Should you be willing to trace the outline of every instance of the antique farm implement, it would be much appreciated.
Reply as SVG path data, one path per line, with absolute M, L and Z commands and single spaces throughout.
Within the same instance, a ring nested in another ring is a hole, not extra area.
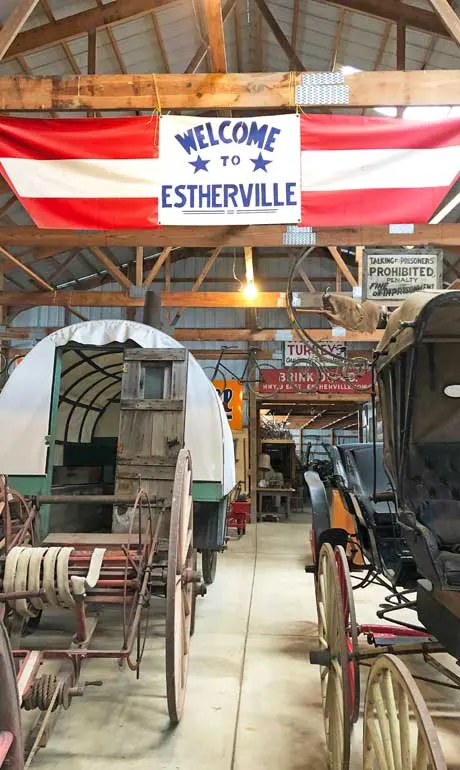
M 313 512 L 312 544 L 318 613 L 319 647 L 310 657 L 320 668 L 329 765 L 335 770 L 347 770 L 350 762 L 351 730 L 362 709 L 364 726 L 364 769 L 441 770 L 447 766 L 438 734 L 415 680 L 453 692 L 460 689 L 460 674 L 457 670 L 460 653 L 460 395 L 460 292 L 453 291 L 416 293 L 392 314 L 376 355 L 375 365 L 383 423 L 384 444 L 342 447 L 334 449 L 334 485 L 345 511 L 340 515 L 315 474 L 305 474 L 311 493 Z M 353 590 L 375 582 L 387 591 L 376 615 L 387 623 L 362 624 L 357 621 Z M 370 665 L 363 704 L 360 697 L 360 668 Z M 405 655 L 413 659 L 416 674 L 412 675 L 402 659 Z
M 58 710 L 64 709 L 92 683 L 82 679 L 82 672 L 92 659 L 111 659 L 139 674 L 151 631 L 164 621 L 167 707 L 171 724 L 178 724 L 183 712 L 196 597 L 207 592 L 197 567 L 197 550 L 201 551 L 204 583 L 214 580 L 216 555 L 225 545 L 227 498 L 235 483 L 232 435 L 218 396 L 202 370 L 184 348 L 159 331 L 135 322 L 99 322 L 74 325 L 51 335 L 38 344 L 12 374 L 0 396 L 0 434 L 10 436 L 9 447 L 0 446 L 0 467 L 5 475 L 0 489 L 0 608 L 2 615 L 0 642 L 0 764 L 12 770 L 27 770 L 38 748 L 43 745 Z M 23 746 L 20 711 L 37 711 L 38 717 Z M 49 635 L 49 625 L 60 633 Z

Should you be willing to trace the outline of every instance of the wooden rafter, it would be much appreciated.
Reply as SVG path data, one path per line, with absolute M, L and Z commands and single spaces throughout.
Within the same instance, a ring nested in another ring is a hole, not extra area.
M 56 280 L 69 266 L 76 258 L 79 254 L 80 249 L 73 249 L 64 261 L 60 264 L 57 267 L 50 277 L 50 281 L 55 285 Z
M 107 25 L 106 30 L 108 36 L 116 58 L 121 72 L 126 74 L 127 70 L 121 51 L 116 38 L 111 27 Z M 103 8 L 104 6 L 102 0 L 95 0 L 99 8 Z
M 164 109 L 240 109 L 293 108 L 294 86 L 300 84 L 301 74 L 279 73 L 184 74 L 157 74 L 154 82 L 152 75 L 106 75 L 29 78 L 20 76 L 0 78 L 0 109 L 4 111 L 39 111 L 48 110 L 71 111 L 137 109 L 157 109 L 159 98 Z M 402 71 L 355 72 L 344 75 L 344 84 L 347 88 L 347 107 L 373 107 L 381 105 L 405 106 L 409 104 L 428 105 L 445 105 L 460 104 L 460 77 L 458 70 L 432 70 L 426 71 Z M 315 95 L 312 88 L 311 100 L 304 107 L 344 106 L 340 95 L 335 102 L 332 94 L 328 105 L 324 105 L 321 95 Z
M 158 19 L 154 10 L 151 14 L 151 17 L 154 29 L 156 39 L 160 52 L 162 60 L 165 73 L 170 73 L 171 71 L 169 61 L 166 50 Z
M 358 286 L 356 279 L 351 272 L 351 271 L 344 261 L 337 247 L 332 246 L 328 248 L 331 255 L 336 263 L 338 268 L 351 286 L 354 287 Z
M 181 328 L 175 330 L 174 336 L 179 341 L 204 341 L 255 342 L 274 341 L 287 338 L 290 334 L 293 341 L 299 339 L 294 330 L 273 328 L 258 330 L 254 332 L 246 328 Z M 379 330 L 371 334 L 360 332 L 352 332 L 348 331 L 340 339 L 345 342 L 362 342 L 375 343 L 381 340 L 383 332 Z M 331 329 L 309 329 L 309 335 L 316 341 L 326 341 L 336 340 Z
M 96 246 L 91 248 L 91 251 L 104 266 L 116 282 L 128 289 L 132 288 L 133 283 L 107 255 L 102 249 Z
M 397 0 L 322 0 L 326 3 L 351 10 L 395 23 L 402 22 L 408 27 L 414 29 L 445 37 L 449 36 L 443 24 L 435 13 L 411 4 Z
M 447 0 L 429 0 L 429 1 L 435 12 L 444 26 L 451 38 L 460 46 L 460 18 L 451 6 Z
M 83 232 L 64 230 L 42 229 L 30 226 L 22 227 L 0 227 L 0 241 L 6 246 L 43 246 L 50 250 L 48 256 L 76 247 L 115 246 L 184 247 L 241 247 L 248 245 L 263 247 L 277 247 L 285 245 L 286 229 L 283 225 L 255 225 L 243 227 L 213 226 L 207 227 L 196 227 L 166 226 L 159 230 L 120 230 Z M 316 246 L 325 247 L 339 243 L 342 247 L 359 245 L 370 246 L 418 246 L 423 245 L 460 246 L 460 223 L 455 223 L 415 225 L 412 233 L 390 233 L 387 227 L 319 228 L 315 230 Z
M 234 9 L 233 13 L 234 25 L 235 49 L 236 49 L 236 58 L 237 72 L 243 72 L 243 67 L 241 55 L 241 23 L 240 19 L 241 9 L 241 0 L 236 0 Z
M 197 292 L 215 263 L 221 251 L 221 248 L 215 248 L 213 251 L 197 277 L 191 288 L 191 292 Z M 186 308 L 182 305 L 178 310 L 171 324 L 175 326 L 183 314 Z M 165 293 L 168 292 L 167 288 Z
M 334 71 L 337 65 L 338 54 L 342 35 L 343 27 L 345 19 L 346 13 L 346 8 L 340 8 L 334 38 L 330 63 L 330 70 Z
M 26 274 L 42 288 L 44 288 L 50 291 L 54 291 L 54 287 L 46 281 L 33 270 L 16 257 L 11 254 L 7 250 L 0 246 L 0 253 L 8 262 L 12 263 L 15 267 L 20 269 Z M 15 304 L 13 303 L 4 303 L 7 304 Z
M 272 32 L 275 38 L 287 57 L 288 61 L 293 64 L 296 70 L 301 71 L 305 70 L 303 64 L 293 48 L 290 42 L 282 30 L 268 6 L 265 0 L 255 0 L 258 7 L 262 15 Z
M 144 307 L 144 297 L 131 297 L 127 294 L 119 292 L 69 291 L 63 290 L 55 291 L 52 286 L 47 292 L 13 292 L 5 291 L 0 293 L 0 305 L 5 305 L 16 307 L 55 306 L 71 307 L 86 306 L 109 307 Z
M 159 272 L 169 255 L 172 247 L 168 246 L 163 249 L 163 250 L 152 267 L 143 283 L 144 288 L 148 288 L 151 284 L 154 279 Z
M 67 42 L 63 41 L 60 45 L 71 67 L 72 71 L 76 74 L 80 74 L 80 69 L 70 48 Z M 40 5 L 48 19 L 48 21 L 54 24 L 56 21 L 55 17 L 49 4 L 49 0 L 40 0 Z
M 52 46 L 83 34 L 87 34 L 90 30 L 108 27 L 110 25 L 124 22 L 150 13 L 153 8 L 158 8 L 169 4 L 173 0 L 119 0 L 114 0 L 100 7 L 86 10 L 58 20 L 54 23 L 50 23 L 35 27 L 20 33 L 8 50 L 5 58 L 7 59 L 26 54 Z
M 143 275 L 144 261 L 143 246 L 136 246 L 136 286 L 141 287 L 143 282 Z
M 16 1 L 0 32 L 0 60 L 2 60 L 11 47 L 12 43 L 17 37 L 20 31 L 29 17 L 32 13 L 39 1 L 40 0 L 16 0 Z
M 294 0 L 293 5 L 293 10 L 291 32 L 291 46 L 293 51 L 295 52 L 297 48 L 298 31 L 299 23 L 299 18 L 300 0 Z M 290 71 L 295 69 L 295 63 L 291 57 L 289 64 Z M 307 7 L 307 0 L 303 0 L 303 10 L 305 14 Z
M 212 72 L 221 73 L 227 72 L 227 67 L 224 32 L 223 21 L 222 8 L 220 0 L 205 0 L 205 9 L 209 44 L 210 58 Z

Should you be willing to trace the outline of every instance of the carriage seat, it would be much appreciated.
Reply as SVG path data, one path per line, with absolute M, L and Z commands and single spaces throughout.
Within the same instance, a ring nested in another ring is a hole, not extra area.
M 374 452 L 372 443 L 365 444 L 345 445 L 340 447 L 342 460 L 346 468 L 349 489 L 355 493 L 362 507 L 364 516 L 369 525 L 382 527 L 393 526 L 394 520 L 395 507 L 393 503 L 372 501 L 372 497 L 374 493 Z M 383 444 L 377 444 L 376 449 L 376 493 L 391 491 L 391 486 L 383 465 Z
M 406 484 L 405 495 L 410 508 L 415 515 L 416 523 L 408 540 L 421 573 L 441 586 L 460 589 L 460 450 L 458 444 L 429 444 L 422 447 L 413 447 L 410 460 L 411 476 Z

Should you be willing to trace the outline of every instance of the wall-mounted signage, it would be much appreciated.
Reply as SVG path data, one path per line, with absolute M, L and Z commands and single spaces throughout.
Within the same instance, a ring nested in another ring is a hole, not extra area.
M 307 359 L 311 356 L 311 349 L 306 342 L 283 342 L 283 361 L 285 366 L 294 366 L 298 360 Z M 346 343 L 336 343 L 322 342 L 317 344 L 319 344 L 322 352 L 317 354 L 321 356 L 322 363 L 326 366 L 337 366 L 337 361 L 332 356 L 345 357 L 346 353 Z
M 398 301 L 406 299 L 408 295 L 414 292 L 427 289 L 435 290 L 442 287 L 442 251 L 435 249 L 365 249 L 363 253 L 363 298 L 385 302 Z
M 337 370 L 330 369 L 330 380 L 325 372 L 321 372 L 321 380 L 314 391 L 309 391 L 309 384 L 315 383 L 316 373 L 313 368 L 303 367 L 296 369 L 283 368 L 279 369 L 262 369 L 262 376 L 263 380 L 260 387 L 260 391 L 267 394 L 285 393 L 292 394 L 301 392 L 306 395 L 310 392 L 320 394 L 346 394 L 355 395 L 360 392 L 371 391 L 372 378 L 370 370 L 359 376 L 354 384 L 347 380 L 335 378 L 340 374 Z
M 232 430 L 241 430 L 243 427 L 243 386 L 238 380 L 225 382 L 215 380 L 213 383 L 222 401 L 225 413 L 226 413 L 229 425 Z
M 190 116 L 165 116 L 160 119 L 160 158 L 164 158 L 168 172 L 159 185 L 159 221 L 161 225 L 232 225 L 289 223 L 297 225 L 301 217 L 300 118 L 296 114 L 247 118 L 198 118 Z

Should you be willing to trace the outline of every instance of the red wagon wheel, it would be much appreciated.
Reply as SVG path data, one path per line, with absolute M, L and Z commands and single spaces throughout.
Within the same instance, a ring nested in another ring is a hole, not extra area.
M 349 770 L 351 733 L 353 720 L 352 716 L 349 659 L 345 621 L 339 575 L 335 554 L 330 544 L 326 543 L 322 546 L 319 556 L 316 589 L 318 620 L 318 633 L 320 649 L 324 656 L 324 662 L 320 666 L 322 703 L 328 754 L 329 766 L 331 770 Z
M 176 725 L 182 717 L 185 698 L 188 669 L 194 586 L 192 579 L 194 570 L 192 477 L 191 455 L 188 450 L 182 449 L 179 453 L 177 462 L 172 496 L 168 558 L 166 604 L 166 676 L 168 709 L 171 722 Z

